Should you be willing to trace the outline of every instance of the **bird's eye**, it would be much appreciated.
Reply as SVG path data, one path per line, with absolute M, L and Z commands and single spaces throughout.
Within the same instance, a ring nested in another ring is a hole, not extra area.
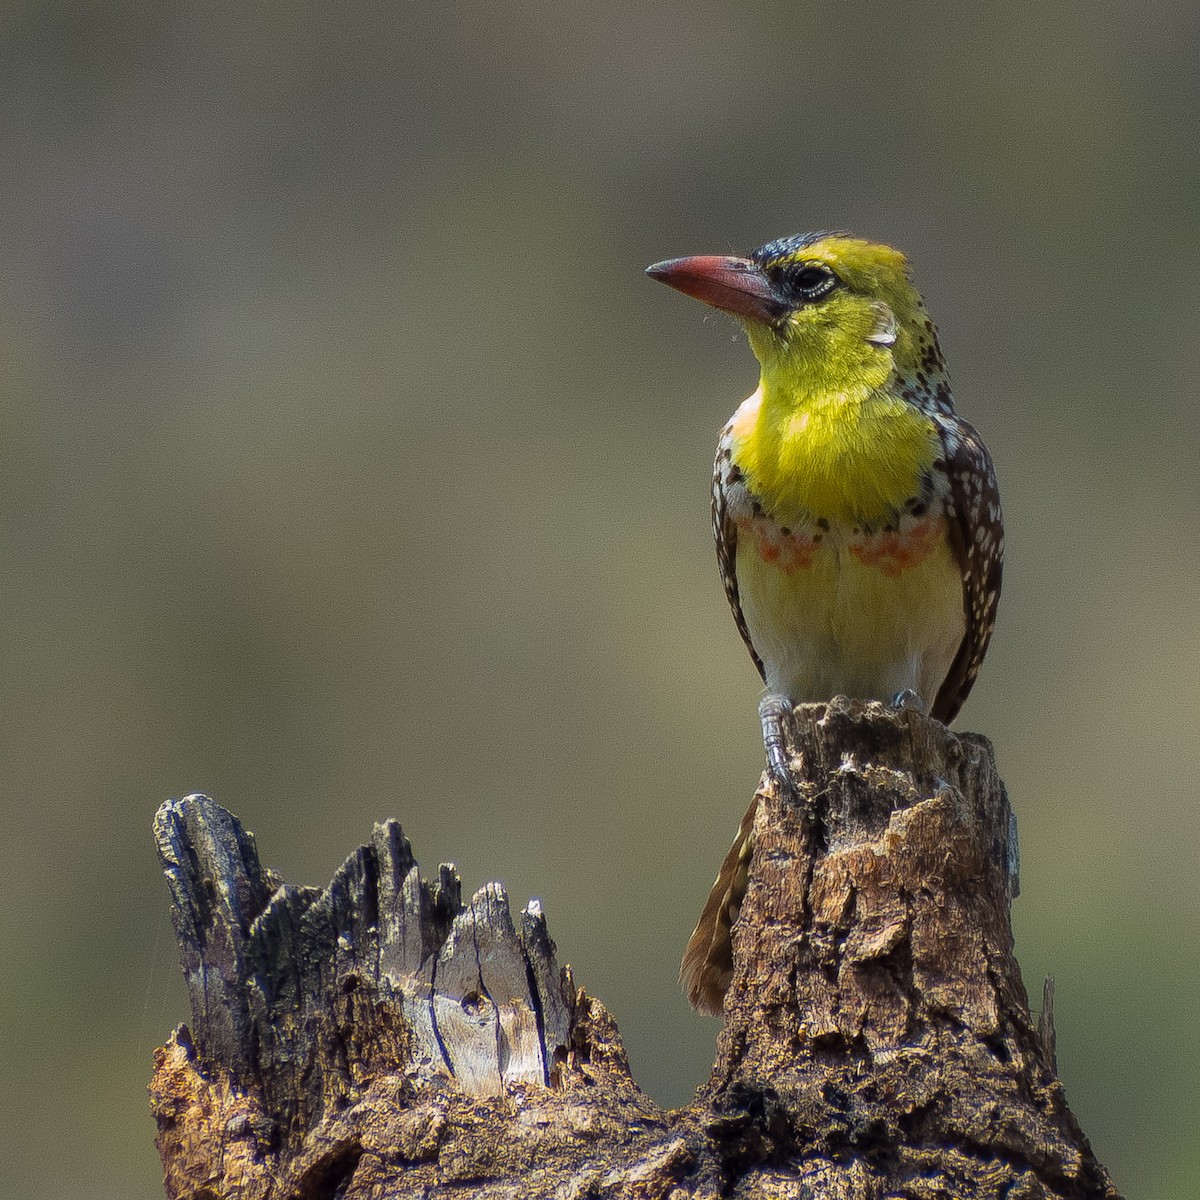
M 803 268 L 797 272 L 793 279 L 794 286 L 799 290 L 806 293 L 821 292 L 828 289 L 834 281 L 832 273 L 824 267 L 810 266 Z
M 784 290 L 791 293 L 797 302 L 806 303 L 821 299 L 837 285 L 838 279 L 834 272 L 823 264 L 793 264 L 779 272 L 778 281 Z

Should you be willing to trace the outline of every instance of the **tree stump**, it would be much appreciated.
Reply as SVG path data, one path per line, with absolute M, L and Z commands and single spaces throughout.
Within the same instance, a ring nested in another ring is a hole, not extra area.
M 1034 1025 L 1012 949 L 1009 906 L 1015 890 L 1015 827 L 989 744 L 913 712 L 841 698 L 796 709 L 793 724 L 793 795 L 759 788 L 745 892 L 731 932 L 724 1023 L 711 1076 L 688 1107 L 664 1112 L 636 1087 L 612 1016 L 559 966 L 543 913 L 531 905 L 515 924 L 504 889 L 491 883 L 465 902 L 452 866 L 424 880 L 396 821 L 381 823 L 323 890 L 286 885 L 260 864 L 252 835 L 213 801 L 197 795 L 162 805 L 155 823 L 193 1015 L 157 1053 L 151 1094 L 168 1196 L 210 1200 L 365 1200 L 369 1197 L 593 1198 L 875 1200 L 1121 1200 L 1068 1109 L 1054 1066 L 1052 1020 Z

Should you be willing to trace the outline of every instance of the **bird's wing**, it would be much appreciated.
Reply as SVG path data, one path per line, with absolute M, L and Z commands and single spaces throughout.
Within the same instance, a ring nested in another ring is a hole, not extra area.
M 761 676 L 766 680 L 763 664 L 753 645 L 741 606 L 736 571 L 737 543 L 737 525 L 730 515 L 729 492 L 734 487 L 744 487 L 738 469 L 732 462 L 732 420 L 722 431 L 718 444 L 712 482 L 712 522 L 720 574 L 737 628 Z
M 982 662 L 994 627 L 1001 585 L 1003 554 L 1003 527 L 997 482 L 990 456 L 975 430 L 959 417 L 950 415 L 939 420 L 949 492 L 947 499 L 948 536 L 963 577 L 965 628 L 963 640 L 932 706 L 932 715 L 948 725 L 966 700 Z

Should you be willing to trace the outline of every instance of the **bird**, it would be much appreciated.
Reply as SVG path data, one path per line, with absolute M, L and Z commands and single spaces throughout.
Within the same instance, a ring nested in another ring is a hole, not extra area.
M 977 431 L 957 413 L 937 333 L 902 251 L 840 231 L 817 231 L 772 240 L 745 256 L 701 255 L 666 260 L 647 267 L 648 276 L 738 319 L 760 366 L 759 385 L 720 432 L 712 482 L 712 518 L 720 573 L 738 631 L 766 687 L 759 709 L 769 781 L 779 790 L 791 791 L 784 729 L 795 705 L 844 695 L 918 709 L 947 724 L 956 716 L 973 685 L 993 633 L 1003 567 L 1003 521 L 993 461 Z M 685 952 L 680 978 L 694 1008 L 718 1014 L 733 971 L 728 935 L 744 893 L 752 844 L 752 803 Z

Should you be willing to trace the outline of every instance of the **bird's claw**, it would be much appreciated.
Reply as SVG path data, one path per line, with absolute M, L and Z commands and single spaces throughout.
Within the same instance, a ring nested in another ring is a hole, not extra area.
M 776 792 L 797 800 L 797 792 L 788 751 L 785 732 L 786 723 L 792 719 L 792 705 L 786 696 L 768 695 L 760 702 L 759 710 L 768 776 Z
M 903 711 L 917 712 L 922 715 L 928 715 L 928 707 L 920 696 L 912 688 L 905 688 L 891 698 L 890 707 Z

